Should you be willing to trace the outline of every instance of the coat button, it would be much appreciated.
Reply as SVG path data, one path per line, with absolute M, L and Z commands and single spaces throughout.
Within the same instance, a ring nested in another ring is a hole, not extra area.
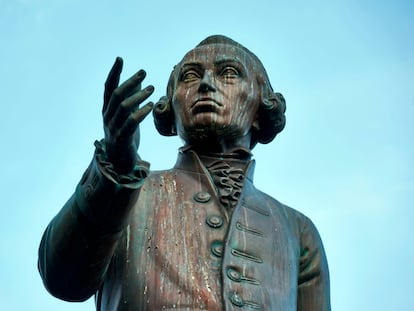
M 200 203 L 206 203 L 210 200 L 211 196 L 208 192 L 202 191 L 198 192 L 194 195 L 195 202 L 196 201 Z
M 223 243 L 219 241 L 216 241 L 212 243 L 211 250 L 214 255 L 218 257 L 222 257 L 223 253 L 223 247 L 224 249 Z
M 241 281 L 241 274 L 236 270 L 232 268 L 228 268 L 227 273 L 227 275 L 232 281 L 239 282 Z
M 236 306 L 238 307 L 242 307 L 244 304 L 243 299 L 236 293 L 234 293 L 230 298 L 231 303 Z
M 212 215 L 213 216 L 209 216 L 206 220 L 206 222 L 210 227 L 215 228 L 220 228 L 223 224 L 224 221 L 223 220 L 220 216 Z

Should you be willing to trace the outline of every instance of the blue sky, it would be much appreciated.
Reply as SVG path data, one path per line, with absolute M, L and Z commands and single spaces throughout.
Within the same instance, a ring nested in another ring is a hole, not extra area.
M 104 80 L 116 56 L 124 57 L 124 79 L 143 67 L 147 72 L 145 83 L 155 85 L 154 101 L 164 94 L 169 73 L 186 52 L 209 34 L 224 34 L 240 42 L 257 54 L 266 67 L 274 89 L 284 94 L 287 101 L 287 126 L 270 145 L 259 145 L 254 150 L 256 165 L 255 183 L 258 188 L 309 216 L 317 226 L 324 242 L 330 268 L 333 310 L 407 310 L 411 308 L 414 250 L 412 239 L 414 230 L 414 3 L 408 0 L 382 1 L 263 1 L 162 1 L 0 0 L 0 81 L 2 122 L 0 128 L 2 174 L 0 189 L 2 198 L 0 274 L 0 310 L 94 310 L 93 300 L 81 304 L 62 302 L 49 295 L 43 286 L 36 267 L 38 245 L 45 227 L 71 194 L 93 154 L 93 141 L 103 135 L 100 115 Z M 152 169 L 170 168 L 174 164 L 180 139 L 158 136 L 150 116 L 141 126 L 142 140 L 139 152 L 142 158 L 151 162 Z

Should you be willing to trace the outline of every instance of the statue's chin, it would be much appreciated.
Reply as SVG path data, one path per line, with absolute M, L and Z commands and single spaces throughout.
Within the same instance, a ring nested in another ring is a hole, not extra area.
M 187 145 L 197 145 L 204 146 L 204 148 L 208 148 L 215 149 L 216 147 L 220 148 L 220 146 L 231 146 L 235 145 L 246 144 L 246 148 L 250 146 L 250 138 L 251 138 L 249 134 L 244 134 L 238 129 L 233 129 L 228 126 L 223 126 L 218 128 L 214 127 L 208 127 L 210 128 L 202 127 L 199 128 L 195 127 L 191 128 L 179 133 L 181 138 L 185 143 Z
M 186 128 L 180 136 L 185 141 L 191 143 L 198 142 L 206 142 L 217 141 L 226 137 L 229 136 L 230 132 L 226 126 L 217 127 L 213 126 L 208 127 L 204 126 L 196 127 L 197 126 L 190 128 Z

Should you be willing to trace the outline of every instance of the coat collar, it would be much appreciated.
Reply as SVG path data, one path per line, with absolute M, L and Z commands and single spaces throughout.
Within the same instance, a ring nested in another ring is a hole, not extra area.
M 174 168 L 198 173 L 203 172 L 208 176 L 208 171 L 202 161 L 214 161 L 221 160 L 230 164 L 232 163 L 236 163 L 245 167 L 245 174 L 246 178 L 253 182 L 254 169 L 255 165 L 255 160 L 241 160 L 224 156 L 220 156 L 216 157 L 210 155 L 206 156 L 200 156 L 193 150 L 189 147 L 183 147 L 179 149 L 177 161 Z

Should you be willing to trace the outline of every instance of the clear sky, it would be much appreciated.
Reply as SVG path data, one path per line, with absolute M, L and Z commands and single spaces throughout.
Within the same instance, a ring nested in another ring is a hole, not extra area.
M 224 34 L 240 42 L 257 54 L 266 67 L 274 89 L 284 94 L 287 101 L 287 126 L 271 144 L 257 146 L 254 150 L 256 165 L 255 183 L 258 188 L 307 215 L 314 221 L 323 239 L 330 267 L 332 307 L 335 311 L 364 310 L 412 310 L 414 246 L 414 2 L 409 0 L 269 1 L 260 0 L 160 1 L 0 0 L 0 86 L 2 119 L 0 123 L 1 203 L 0 310 L 94 310 L 93 299 L 81 304 L 58 301 L 47 293 L 37 272 L 37 250 L 44 228 L 72 193 L 93 154 L 93 141 L 103 136 L 100 112 L 105 78 L 116 56 L 124 57 L 124 79 L 143 67 L 148 74 L 144 84 L 153 84 L 156 89 L 151 99 L 155 101 L 164 94 L 169 73 L 186 52 L 209 34 Z M 180 139 L 162 137 L 155 131 L 151 115 L 142 126 L 141 158 L 151 162 L 152 169 L 170 168 L 175 161 Z

